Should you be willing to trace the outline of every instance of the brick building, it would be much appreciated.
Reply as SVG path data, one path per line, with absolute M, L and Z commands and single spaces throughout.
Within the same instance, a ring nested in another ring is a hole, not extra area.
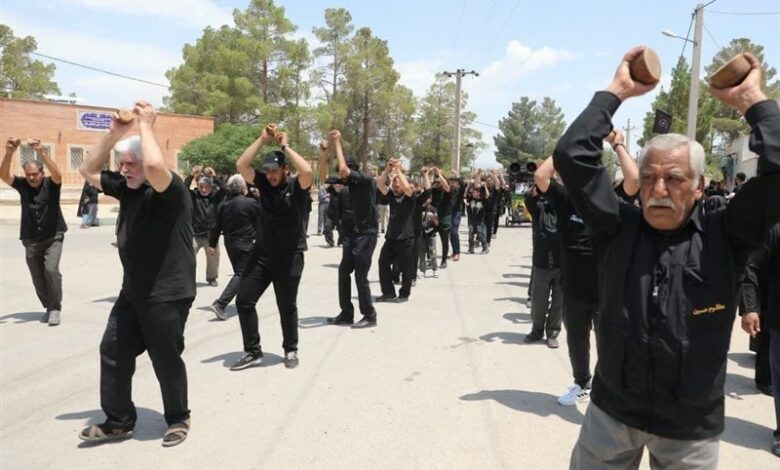
M 110 108 L 38 101 L 0 98 L 0 138 L 4 144 L 8 137 L 22 138 L 23 143 L 17 151 L 12 162 L 12 173 L 22 175 L 22 162 L 34 157 L 34 151 L 24 144 L 27 138 L 39 138 L 44 149 L 48 150 L 62 170 L 64 187 L 82 188 L 83 180 L 78 169 L 88 150 L 106 131 L 110 122 L 109 113 L 116 112 L 116 108 Z M 178 170 L 178 153 L 182 146 L 194 139 L 214 132 L 214 122 L 212 118 L 196 116 L 160 113 L 156 119 L 155 131 L 166 161 L 172 169 Z M 116 169 L 116 163 L 112 160 L 111 168 Z M 138 133 L 137 129 L 127 134 Z

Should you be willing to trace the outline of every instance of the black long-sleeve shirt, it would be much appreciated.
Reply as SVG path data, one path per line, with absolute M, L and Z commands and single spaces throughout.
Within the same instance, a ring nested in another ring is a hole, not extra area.
M 554 152 L 554 165 L 561 175 L 574 205 L 593 235 L 599 262 L 599 319 L 597 339 L 599 357 L 591 395 L 593 402 L 614 418 L 629 426 L 664 437 L 678 439 L 703 439 L 721 434 L 724 427 L 724 385 L 727 353 L 735 314 L 739 271 L 738 250 L 756 236 L 749 231 L 761 226 L 765 218 L 764 201 L 754 196 L 761 192 L 771 200 L 780 199 L 780 186 L 757 183 L 761 191 L 741 191 L 725 209 L 703 213 L 698 203 L 685 223 L 675 232 L 660 232 L 644 222 L 641 209 L 620 201 L 612 188 L 610 176 L 601 162 L 603 140 L 612 130 L 611 119 L 621 101 L 611 93 L 599 92 L 561 138 Z M 752 128 L 749 148 L 760 156 L 758 166 L 764 179 L 780 169 L 780 111 L 776 102 L 767 100 L 752 106 L 745 115 Z
M 534 267 L 549 269 L 559 269 L 561 265 L 561 240 L 557 228 L 558 224 L 555 207 L 548 198 L 532 190 L 525 195 L 525 204 L 532 217 L 532 237 L 533 249 L 532 262 Z
M 769 328 L 780 332 L 780 220 L 770 230 L 766 240 L 760 247 L 751 253 L 746 267 L 745 278 L 742 284 L 742 293 L 744 305 L 746 312 L 754 312 L 765 315 Z M 761 292 L 768 292 L 768 299 L 762 303 Z M 766 310 L 761 309 L 761 305 L 766 305 Z
M 260 202 L 252 198 L 239 193 L 228 197 L 217 209 L 215 223 L 209 234 L 209 246 L 216 247 L 221 234 L 224 234 L 227 242 L 234 243 L 245 249 L 251 249 L 255 240 L 258 221 L 261 211 Z

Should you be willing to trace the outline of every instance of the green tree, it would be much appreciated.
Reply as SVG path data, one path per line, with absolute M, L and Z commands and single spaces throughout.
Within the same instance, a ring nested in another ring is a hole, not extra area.
M 214 133 L 193 140 L 183 146 L 179 154 L 179 159 L 186 162 L 191 166 L 198 164 L 214 168 L 216 172 L 222 175 L 231 175 L 236 173 L 236 160 L 249 145 L 256 140 L 260 133 L 260 128 L 256 125 L 227 123 L 219 125 Z
M 513 102 L 507 116 L 501 119 L 498 124 L 500 133 L 494 136 L 495 154 L 496 160 L 507 168 L 513 162 L 524 162 L 533 161 L 541 157 L 538 141 L 537 124 L 540 119 L 537 102 L 527 97 L 522 97 L 519 102 Z
M 385 156 L 382 160 L 403 156 L 411 157 L 411 153 L 415 142 L 415 127 L 414 116 L 416 112 L 416 100 L 411 90 L 403 85 L 397 84 L 393 90 L 382 94 L 381 98 L 384 102 L 380 106 L 382 113 L 379 119 L 380 125 L 377 130 L 376 147 L 379 154 Z
M 351 44 L 349 38 L 355 28 L 351 23 L 352 19 L 351 14 L 345 9 L 327 8 L 325 12 L 325 27 L 314 27 L 313 32 L 322 45 L 314 50 L 314 57 L 328 57 L 332 59 L 323 70 L 317 70 L 312 78 L 322 89 L 328 102 L 333 101 L 337 96 L 339 88 L 343 87 L 346 76 L 346 61 L 350 54 Z
M 419 116 L 417 122 L 417 143 L 414 150 L 414 155 L 411 159 L 412 169 L 416 171 L 425 164 L 428 164 L 451 170 L 452 148 L 454 132 L 454 116 L 456 91 L 454 82 L 443 76 L 438 76 L 421 101 L 419 107 Z M 481 132 L 471 128 L 477 115 L 467 110 L 468 93 L 461 93 L 461 167 L 469 166 L 484 145 Z
M 60 90 L 54 78 L 56 68 L 54 64 L 46 64 L 39 60 L 33 59 L 29 56 L 37 50 L 37 42 L 31 35 L 23 38 L 14 36 L 12 29 L 8 25 L 0 24 L 0 49 L 2 53 L 0 60 L 0 88 L 10 84 L 12 98 L 32 99 L 38 98 L 44 94 L 61 94 Z
M 541 158 L 551 155 L 558 141 L 565 129 L 566 125 L 561 108 L 557 106 L 555 100 L 548 97 L 544 97 L 541 103 L 538 104 L 536 109 L 537 125 L 532 142 L 535 142 L 538 151 L 537 155 Z

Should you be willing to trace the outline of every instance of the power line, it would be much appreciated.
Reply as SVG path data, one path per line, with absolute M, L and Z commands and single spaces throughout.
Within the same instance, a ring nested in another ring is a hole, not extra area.
M 474 120 L 473 123 L 478 124 L 489 127 L 493 128 L 500 129 L 500 127 L 492 124 L 490 124 L 483 122 Z
M 721 49 L 721 47 L 719 43 L 715 39 L 712 34 L 706 26 L 707 25 L 703 25 L 703 27 L 705 31 L 709 37 L 718 48 Z
M 681 50 L 680 58 L 678 60 L 678 64 L 681 58 L 683 58 L 687 44 L 689 41 L 690 32 L 694 22 L 696 16 L 696 12 L 694 11 L 691 16 L 691 20 L 689 24 L 688 30 L 685 37 L 685 41 L 683 43 L 682 52 Z
M 726 15 L 749 16 L 765 16 L 780 15 L 780 11 L 756 12 L 736 12 L 716 11 L 711 10 L 707 13 L 716 14 Z
M 165 88 L 168 89 L 170 85 L 166 85 L 146 80 L 128 76 L 98 68 L 51 56 L 32 51 L 31 54 L 44 58 L 60 62 L 98 72 L 122 78 L 147 84 Z
M 500 40 L 504 30 L 508 24 L 511 20 L 515 12 L 519 6 L 520 4 L 520 0 L 517 0 L 514 6 L 508 16 L 506 20 L 500 29 L 498 34 L 497 34 L 493 47 L 490 49 L 494 48 L 496 43 Z

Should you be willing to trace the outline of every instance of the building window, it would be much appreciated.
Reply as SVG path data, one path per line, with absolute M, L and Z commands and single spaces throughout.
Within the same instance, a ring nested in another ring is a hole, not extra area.
M 84 160 L 84 155 L 85 153 L 83 147 L 70 147 L 70 168 L 73 170 L 78 170 L 82 164 Z
M 25 144 L 20 147 L 20 166 L 23 167 L 26 163 L 38 160 L 37 154 L 33 148 Z M 42 145 L 40 150 L 50 156 L 52 155 L 52 150 L 51 146 L 47 145 Z

